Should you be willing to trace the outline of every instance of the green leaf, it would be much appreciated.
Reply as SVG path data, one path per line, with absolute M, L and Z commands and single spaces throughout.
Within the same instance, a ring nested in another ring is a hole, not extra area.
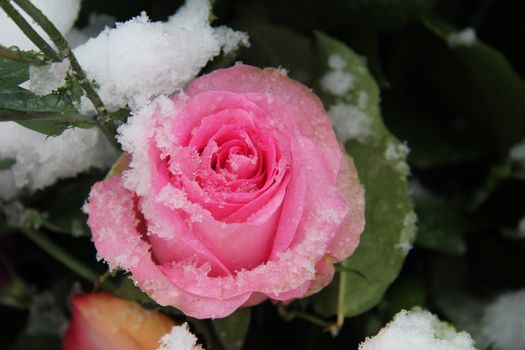
M 251 316 L 251 308 L 241 308 L 226 318 L 212 320 L 213 327 L 219 339 L 226 350 L 241 350 L 243 347 L 244 341 L 249 328 Z
M 4 158 L 6 159 L 0 159 L 0 171 L 9 169 L 16 163 L 16 159 L 8 158 Z
M 313 49 L 312 42 L 308 38 L 285 27 L 273 24 L 259 24 L 251 27 L 243 28 L 250 33 L 250 49 L 241 52 L 239 59 L 245 62 L 261 67 L 280 67 L 289 71 L 289 76 L 306 84 L 311 84 L 315 67 L 312 55 Z
M 118 297 L 130 300 L 136 301 L 142 304 L 156 304 L 147 294 L 145 294 L 142 290 L 136 286 L 130 278 L 124 277 L 119 285 L 116 289 L 112 291 L 112 294 Z
M 17 87 L 12 88 L 0 89 L 0 121 L 13 120 L 25 127 L 44 134 L 52 136 L 58 135 L 63 132 L 66 128 L 71 126 L 80 127 L 90 127 L 95 125 L 92 119 L 84 116 L 80 115 L 73 105 L 64 94 L 54 93 L 44 96 L 38 96 L 25 89 Z
M 10 87 L 14 87 L 20 84 L 29 79 L 29 69 L 28 65 L 23 63 L 3 58 L 0 58 L 0 89 Z
M 465 225 L 462 219 L 462 210 L 458 204 L 449 200 L 448 201 L 427 192 L 423 189 L 416 189 L 414 193 L 415 206 L 418 218 L 418 233 L 416 243 L 419 246 L 445 254 L 458 255 L 463 255 L 467 248 L 464 236 Z
M 377 304 L 381 299 L 387 288 L 397 276 L 414 239 L 416 218 L 408 192 L 407 179 L 408 167 L 405 162 L 406 148 L 386 128 L 380 116 L 378 86 L 369 73 L 362 59 L 344 44 L 321 33 L 316 33 L 318 64 L 327 68 L 328 57 L 337 54 L 346 61 L 346 71 L 354 78 L 353 87 L 344 97 L 334 97 L 322 92 L 320 94 L 328 109 L 332 103 L 339 102 L 356 106 L 371 119 L 370 136 L 363 141 L 351 140 L 346 143 L 346 149 L 353 158 L 361 181 L 365 189 L 366 217 L 366 226 L 357 249 L 352 256 L 341 263 L 342 268 L 334 282 L 314 298 L 314 306 L 318 312 L 328 317 L 334 315 L 338 311 L 348 317 L 362 313 Z M 358 103 L 364 92 L 368 103 Z
M 443 89 L 449 91 L 450 98 L 466 112 L 476 116 L 481 127 L 489 134 L 494 136 L 502 153 L 506 153 L 507 149 L 522 139 L 525 128 L 525 82 L 512 67 L 503 55 L 496 50 L 477 39 L 473 44 L 453 45 L 449 48 L 455 61 L 449 62 L 452 64 L 442 77 Z M 437 18 L 429 17 L 422 21 L 426 28 L 442 40 L 449 44 L 451 36 L 457 31 L 445 22 Z

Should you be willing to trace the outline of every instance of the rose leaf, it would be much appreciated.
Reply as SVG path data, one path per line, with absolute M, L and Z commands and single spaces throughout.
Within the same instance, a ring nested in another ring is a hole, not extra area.
M 241 350 L 242 348 L 249 328 L 251 316 L 251 309 L 247 308 L 241 308 L 226 318 L 212 320 L 213 327 L 219 339 L 226 350 Z
M 359 314 L 376 305 L 381 299 L 387 288 L 397 276 L 415 237 L 416 225 L 416 218 L 408 190 L 407 178 L 409 170 L 406 162 L 407 146 L 399 142 L 388 130 L 383 123 L 380 113 L 379 102 L 379 88 L 367 69 L 363 59 L 342 43 L 321 33 L 316 33 L 316 53 L 320 67 L 326 67 L 325 75 L 320 79 L 319 93 L 329 113 L 333 114 L 332 106 L 340 106 L 339 111 L 350 111 L 345 115 L 339 117 L 354 118 L 354 123 L 341 120 L 335 123 L 336 130 L 347 126 L 350 130 L 337 130 L 346 136 L 346 150 L 354 160 L 360 180 L 365 189 L 366 225 L 358 247 L 354 254 L 342 262 L 334 282 L 323 291 L 314 297 L 314 308 L 327 318 L 339 312 L 347 317 Z M 330 89 L 332 77 L 336 81 L 351 81 L 344 89 Z M 334 77 L 333 71 L 340 75 Z M 332 74 L 327 80 L 326 74 Z

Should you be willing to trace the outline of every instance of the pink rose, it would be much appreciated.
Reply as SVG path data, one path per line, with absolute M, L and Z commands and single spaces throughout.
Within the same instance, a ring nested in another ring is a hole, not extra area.
M 189 84 L 184 93 L 169 99 L 163 98 L 134 116 L 120 130 L 120 141 L 131 158 L 129 169 L 122 174 L 96 184 L 92 189 L 89 200 L 89 222 L 98 254 L 112 266 L 129 270 L 138 285 L 160 304 L 174 306 L 188 315 L 199 318 L 225 317 L 241 306 L 253 305 L 268 298 L 284 301 L 312 294 L 328 284 L 334 273 L 333 264 L 348 257 L 355 249 L 364 226 L 364 197 L 352 160 L 342 151 L 320 100 L 306 87 L 275 69 L 260 69 L 243 64 L 200 77 Z

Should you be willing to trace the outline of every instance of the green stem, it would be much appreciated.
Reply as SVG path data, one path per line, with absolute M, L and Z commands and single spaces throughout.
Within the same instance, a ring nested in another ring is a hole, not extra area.
M 86 75 L 65 39 L 60 32 L 48 18 L 36 7 L 28 0 L 12 0 L 17 4 L 44 30 L 58 49 L 61 57 L 69 59 L 73 73 L 89 99 L 93 103 L 98 115 L 98 124 L 112 145 L 119 151 L 120 147 L 114 136 L 116 132 L 114 124 L 110 117 L 108 112 L 101 99 Z
M 327 321 L 316 316 L 299 310 L 290 310 L 285 307 L 281 302 L 277 307 L 278 312 L 281 317 L 286 321 L 290 321 L 295 318 L 299 318 L 316 325 L 322 327 L 326 331 L 328 331 L 334 335 L 336 335 L 340 328 L 337 328 L 337 325 L 332 322 Z
M 16 8 L 11 5 L 10 0 L 0 0 L 0 6 L 22 31 L 42 52 L 55 61 L 59 61 L 59 56 L 53 48 L 36 32 L 20 13 Z
M 45 64 L 45 60 L 39 60 L 33 57 L 26 52 L 23 51 L 13 50 L 0 45 L 0 57 L 36 66 L 40 66 Z
M 28 238 L 46 252 L 74 272 L 88 281 L 94 283 L 98 282 L 98 274 L 85 265 L 53 242 L 40 232 L 29 228 L 25 228 L 21 230 L 25 235 Z
M 341 330 L 344 324 L 345 317 L 344 310 L 344 306 L 346 290 L 346 281 L 345 274 L 348 272 L 341 271 L 339 277 L 339 285 L 337 305 L 337 313 L 336 326 L 337 330 Z

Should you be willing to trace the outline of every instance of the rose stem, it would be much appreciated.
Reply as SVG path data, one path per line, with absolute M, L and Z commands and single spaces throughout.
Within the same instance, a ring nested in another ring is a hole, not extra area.
M 344 324 L 345 317 L 344 312 L 344 302 L 346 291 L 346 280 L 345 276 L 346 272 L 342 271 L 340 272 L 339 281 L 338 297 L 337 304 L 337 313 L 336 326 L 337 330 L 341 330 Z
M 340 328 L 337 328 L 337 325 L 333 323 L 320 318 L 302 311 L 296 310 L 290 310 L 285 307 L 281 302 L 277 306 L 278 313 L 284 320 L 289 321 L 295 318 L 299 318 L 321 327 L 326 331 L 328 331 L 335 336 L 338 332 Z
M 40 60 L 33 57 L 29 54 L 23 51 L 14 50 L 0 45 L 0 56 L 7 59 L 17 61 L 28 64 L 36 66 L 40 66 L 45 64 L 45 60 Z
M 100 97 L 88 79 L 86 75 L 65 39 L 54 25 L 41 11 L 28 0 L 12 0 L 17 4 L 43 29 L 59 50 L 58 58 L 68 58 L 74 75 L 83 89 L 89 99 L 93 104 L 98 114 L 97 124 L 104 133 L 109 141 L 116 150 L 120 151 L 120 147 L 114 136 L 115 134 L 115 128 L 107 110 L 104 105 Z M 0 3 L 8 15 L 12 18 L 12 15 L 21 17 L 20 13 L 10 4 L 10 0 L 0 0 Z M 43 40 L 33 29 L 32 31 L 39 39 Z M 27 36 L 32 40 L 34 38 Z M 26 21 L 25 24 L 29 25 Z
M 0 0 L 0 6 L 22 31 L 40 50 L 54 61 L 58 61 L 60 60 L 58 55 L 52 47 L 36 32 L 20 13 L 20 12 L 13 7 L 8 0 Z
M 53 242 L 40 232 L 30 228 L 23 228 L 22 231 L 24 235 L 46 252 L 74 272 L 88 281 L 96 284 L 98 280 L 98 274 L 85 265 Z

